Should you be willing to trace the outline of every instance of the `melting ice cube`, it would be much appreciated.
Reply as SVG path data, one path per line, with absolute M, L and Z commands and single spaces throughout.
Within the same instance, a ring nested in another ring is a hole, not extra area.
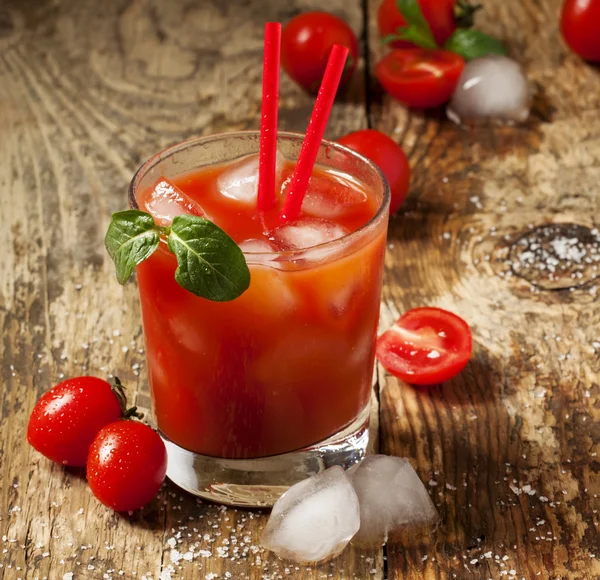
M 217 187 L 223 196 L 248 204 L 256 204 L 258 188 L 259 155 L 251 155 L 233 164 L 229 167 L 218 177 Z M 286 158 L 277 150 L 276 159 L 276 189 L 279 190 L 281 180 L 280 175 Z
M 329 177 L 318 175 L 314 175 L 310 178 L 307 192 L 303 201 L 302 209 L 305 214 L 320 218 L 333 219 L 346 215 L 361 207 L 367 201 L 367 194 L 355 184 L 340 176 L 330 173 Z
M 283 558 L 306 563 L 316 562 L 336 556 L 345 548 L 360 526 L 358 499 L 346 474 L 340 466 L 335 466 L 317 475 L 298 483 L 289 489 L 275 504 L 261 539 L 262 545 Z
M 155 185 L 150 198 L 145 205 L 146 209 L 154 218 L 157 223 L 164 226 L 170 225 L 174 217 L 185 214 L 189 214 L 199 216 L 206 216 L 201 206 L 165 178 L 161 177 Z
M 350 232 L 347 229 L 331 221 L 317 218 L 310 218 L 306 217 L 282 226 L 273 231 L 273 236 L 276 242 L 280 244 L 285 250 L 296 250 L 308 248 L 338 239 Z
M 278 251 L 269 241 L 261 239 L 248 239 L 238 244 L 240 248 L 246 255 L 246 261 L 250 264 L 272 265 L 274 256 L 271 253 Z
M 456 89 L 447 110 L 448 117 L 454 122 L 459 123 L 469 119 L 484 118 L 493 118 L 521 122 L 526 120 L 529 114 L 531 97 L 527 79 L 519 63 L 505 56 L 499 55 L 490 55 L 485 57 L 472 60 L 465 65 Z
M 437 512 L 425 487 L 407 459 L 382 455 L 367 456 L 361 463 L 351 468 L 348 473 L 360 502 L 360 529 L 352 541 L 358 544 L 368 546 L 378 546 L 384 544 L 392 533 L 406 527 L 432 525 L 439 520 Z
M 263 253 L 272 252 L 276 251 L 273 245 L 266 240 L 256 239 L 249 239 L 240 243 L 239 246 L 243 252 L 250 253 Z

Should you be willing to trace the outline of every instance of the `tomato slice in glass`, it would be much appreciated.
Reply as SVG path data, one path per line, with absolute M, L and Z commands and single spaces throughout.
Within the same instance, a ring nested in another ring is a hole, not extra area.
M 452 313 L 439 308 L 425 307 L 411 310 L 402 315 L 391 328 L 382 334 L 377 341 L 376 352 L 377 358 L 387 371 L 406 382 L 417 385 L 429 385 L 441 383 L 457 375 L 466 365 L 472 355 L 472 336 L 469 326 L 464 320 Z
M 464 61 L 462 57 L 449 51 L 420 48 L 393 50 L 378 62 L 375 67 L 375 75 L 385 90 L 392 96 L 410 107 L 419 108 L 431 108 L 436 107 L 448 101 L 455 89 L 464 66 Z

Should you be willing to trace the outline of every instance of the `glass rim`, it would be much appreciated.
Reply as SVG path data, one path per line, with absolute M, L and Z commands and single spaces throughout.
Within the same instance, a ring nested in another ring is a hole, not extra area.
M 317 249 L 321 250 L 335 248 L 354 241 L 376 226 L 382 219 L 389 205 L 391 196 L 389 184 L 381 169 L 371 160 L 352 149 L 336 142 L 323 139 L 320 144 L 333 148 L 359 160 L 378 176 L 382 186 L 382 199 L 374 215 L 364 224 L 357 229 L 339 238 L 304 248 L 283 251 L 251 252 L 243 251 L 244 255 L 257 257 L 274 256 L 285 259 L 292 259 Z M 260 137 L 260 130 L 245 130 L 217 133 L 193 138 L 173 144 L 153 155 L 138 168 L 131 179 L 128 190 L 128 199 L 130 208 L 140 210 L 136 197 L 137 186 L 148 170 L 152 168 L 160 159 L 174 154 L 191 146 L 222 140 L 226 138 Z M 295 132 L 277 131 L 278 140 L 281 137 L 303 141 L 305 135 Z

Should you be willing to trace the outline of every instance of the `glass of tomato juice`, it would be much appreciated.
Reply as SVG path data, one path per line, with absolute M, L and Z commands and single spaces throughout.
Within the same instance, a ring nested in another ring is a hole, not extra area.
M 204 498 L 233 505 L 270 506 L 287 487 L 334 464 L 349 466 L 363 458 L 368 440 L 369 413 L 389 206 L 389 186 L 377 167 L 367 159 L 337 143 L 322 141 L 299 219 L 281 226 L 281 205 L 302 144 L 303 135 L 280 132 L 276 203 L 260 213 L 251 194 L 258 167 L 259 132 L 237 132 L 198 138 L 173 146 L 151 158 L 136 172 L 129 189 L 130 207 L 151 212 L 157 223 L 167 225 L 172 216 L 187 212 L 205 216 L 226 231 L 243 250 L 252 277 L 247 291 L 231 302 L 213 302 L 192 294 L 174 282 L 176 260 L 163 243 L 151 257 L 136 267 L 154 419 L 168 449 L 168 477 L 181 487 Z M 163 194 L 158 186 L 164 177 L 182 193 Z

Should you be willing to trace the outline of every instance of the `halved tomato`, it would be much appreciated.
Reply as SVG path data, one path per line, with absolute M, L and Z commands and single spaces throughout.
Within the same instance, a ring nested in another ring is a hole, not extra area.
M 389 94 L 410 107 L 419 108 L 431 108 L 436 107 L 448 101 L 455 89 L 464 66 L 464 61 L 462 57 L 455 53 L 443 50 L 436 50 L 421 48 L 393 50 L 379 61 L 375 67 L 375 74 L 380 83 Z
M 377 341 L 376 356 L 387 371 L 406 382 L 417 385 L 431 385 L 446 381 L 457 375 L 466 365 L 472 355 L 472 336 L 469 326 L 464 320 L 452 313 L 442 309 L 430 307 L 424 307 L 411 310 L 402 315 L 391 328 L 382 334 Z

